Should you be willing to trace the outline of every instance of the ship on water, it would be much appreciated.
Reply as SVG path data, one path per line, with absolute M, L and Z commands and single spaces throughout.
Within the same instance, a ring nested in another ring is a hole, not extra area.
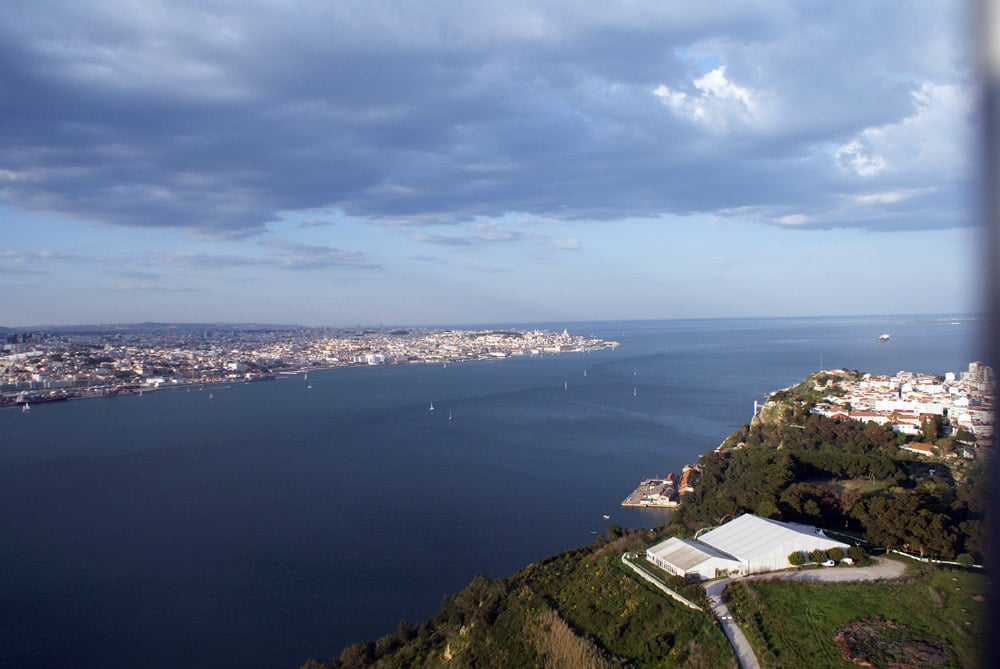
M 881 343 L 887 342 L 890 338 L 890 334 L 886 333 L 882 333 L 877 339 L 878 342 Z

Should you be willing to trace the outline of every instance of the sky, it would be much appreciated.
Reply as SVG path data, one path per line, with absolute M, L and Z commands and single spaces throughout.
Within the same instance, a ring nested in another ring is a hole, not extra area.
M 570 1 L 222 0 L 5 0 L 0 12 L 0 326 L 129 322 L 246 322 L 315 325 L 407 325 L 674 318 L 981 312 L 984 234 L 977 209 L 977 89 L 973 20 L 966 4 L 949 0 L 732 0 Z

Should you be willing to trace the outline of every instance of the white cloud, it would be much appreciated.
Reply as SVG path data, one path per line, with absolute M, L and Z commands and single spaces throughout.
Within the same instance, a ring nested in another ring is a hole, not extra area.
M 927 191 L 927 189 L 901 189 L 886 191 L 862 194 L 854 196 L 854 200 L 861 204 L 893 204 L 902 202 Z
M 939 84 L 924 82 L 911 93 L 911 113 L 898 121 L 875 127 L 864 128 L 849 141 L 838 147 L 835 152 L 835 162 L 840 169 L 865 177 L 871 177 L 885 172 L 897 175 L 936 174 L 949 179 L 960 173 L 966 173 L 971 167 L 968 156 L 972 148 L 970 120 L 974 95 L 970 87 L 953 84 Z M 907 190 L 896 190 L 901 194 Z
M 777 218 L 776 222 L 782 225 L 790 225 L 788 226 L 802 225 L 810 222 L 810 217 L 800 214 L 792 214 L 783 216 Z
M 660 99 L 665 105 L 683 117 L 722 133 L 735 124 L 751 124 L 754 120 L 758 106 L 753 93 L 749 88 L 737 84 L 727 79 L 725 66 L 719 66 L 691 83 L 698 93 L 688 94 L 662 84 L 653 89 L 653 95 Z
M 854 140 L 838 147 L 835 155 L 837 164 L 842 170 L 848 170 L 865 177 L 876 175 L 884 170 L 886 166 L 885 160 L 878 152 L 877 145 L 881 144 L 882 131 L 878 129 L 866 129 Z
M 547 245 L 549 248 L 563 250 L 579 250 L 581 247 L 579 240 L 574 238 L 564 239 L 551 240 Z

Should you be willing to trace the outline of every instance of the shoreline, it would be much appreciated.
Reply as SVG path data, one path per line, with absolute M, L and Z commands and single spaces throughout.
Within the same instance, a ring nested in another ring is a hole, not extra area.
M 376 363 L 350 363 L 330 365 L 307 365 L 264 373 L 260 376 L 251 378 L 231 377 L 215 380 L 206 380 L 195 382 L 171 382 L 148 386 L 129 385 L 117 387 L 106 387 L 91 392 L 77 393 L 60 389 L 66 395 L 54 397 L 50 396 L 19 398 L 28 393 L 39 392 L 30 390 L 8 392 L 0 398 L 0 410 L 7 408 L 19 408 L 27 404 L 49 404 L 69 401 L 112 398 L 123 396 L 139 396 L 147 392 L 199 388 L 207 386 L 217 387 L 224 384 L 244 384 L 276 381 L 315 371 L 325 371 L 349 368 L 395 366 L 420 364 L 427 365 L 497 361 L 513 359 L 544 357 L 542 355 L 531 354 L 529 355 L 509 355 L 502 357 L 483 355 L 471 358 L 465 357 L 438 359 L 395 360 L 390 362 Z M 607 342 L 602 346 L 549 353 L 553 355 L 587 353 L 594 351 L 617 348 L 617 343 Z

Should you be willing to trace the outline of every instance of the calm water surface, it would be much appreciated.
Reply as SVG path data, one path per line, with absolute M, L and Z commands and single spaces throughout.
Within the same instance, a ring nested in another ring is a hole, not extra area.
M 347 644 L 392 632 L 401 618 L 419 622 L 437 610 L 442 596 L 463 588 L 476 574 L 503 577 L 546 555 L 590 542 L 610 523 L 649 527 L 663 522 L 662 512 L 621 509 L 619 503 L 641 478 L 678 470 L 751 418 L 753 401 L 820 368 L 844 367 L 882 373 L 960 371 L 983 354 L 976 321 L 935 317 L 843 319 L 673 321 L 569 324 L 570 331 L 618 340 L 618 350 L 476 363 L 346 368 L 258 383 L 35 406 L 27 414 L 7 408 L 0 416 L 0 665 L 143 666 L 297 666 L 310 656 L 333 657 Z M 881 332 L 893 333 L 887 344 L 874 343 Z

